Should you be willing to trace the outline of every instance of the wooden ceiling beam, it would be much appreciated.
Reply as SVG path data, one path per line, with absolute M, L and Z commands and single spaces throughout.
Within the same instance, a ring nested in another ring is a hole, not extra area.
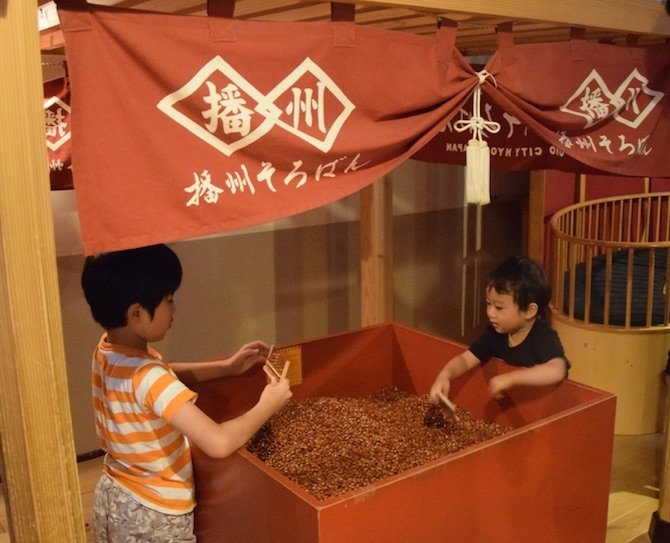
M 452 13 L 499 17 L 508 20 L 522 20 L 547 22 L 559 25 L 591 27 L 630 33 L 670 36 L 670 16 L 666 13 L 664 4 L 655 0 L 562 0 L 558 2 L 550 2 L 530 0 L 366 0 L 365 4 L 393 7 L 398 7 L 441 14 L 447 17 Z
M 492 53 L 495 49 L 495 26 L 501 22 L 512 21 L 519 43 L 527 41 L 554 41 L 556 32 L 562 35 L 567 27 L 585 27 L 589 36 L 610 34 L 613 40 L 622 42 L 621 35 L 635 34 L 640 36 L 640 44 L 657 43 L 670 37 L 670 18 L 663 3 L 656 0 L 563 0 L 559 2 L 540 2 L 534 0 L 396 0 L 338 0 L 344 3 L 357 4 L 356 21 L 362 24 L 371 24 L 378 27 L 427 35 L 433 32 L 440 17 L 456 20 L 460 26 L 456 43 L 471 55 L 473 46 L 468 43 L 468 34 L 474 32 L 488 35 L 476 48 L 478 54 Z M 237 0 L 235 16 L 242 19 L 279 20 L 324 20 L 330 14 L 330 3 L 322 0 Z M 101 3 L 124 7 L 198 15 L 205 14 L 205 0 L 90 0 L 90 4 Z M 57 26 L 40 32 L 42 51 L 53 51 L 63 47 L 63 36 Z M 523 36 L 525 30 L 533 25 L 555 27 L 554 32 L 548 27 L 545 34 L 538 32 L 536 36 Z

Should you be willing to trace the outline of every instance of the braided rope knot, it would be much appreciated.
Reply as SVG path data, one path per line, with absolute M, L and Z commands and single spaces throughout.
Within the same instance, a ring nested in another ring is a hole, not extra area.
M 489 77 L 497 87 L 495 79 L 489 72 L 483 70 L 477 73 L 478 81 L 473 93 L 473 106 L 472 115 L 469 119 L 456 121 L 453 128 L 458 132 L 472 131 L 472 137 L 468 142 L 466 153 L 466 169 L 465 176 L 466 202 L 478 205 L 485 205 L 490 203 L 490 157 L 488 145 L 484 139 L 484 132 L 492 134 L 498 133 L 502 127 L 499 123 L 483 118 L 481 114 L 481 87 Z
M 492 134 L 498 133 L 502 127 L 499 123 L 483 118 L 481 114 L 481 87 L 486 80 L 490 78 L 493 82 L 494 86 L 497 86 L 495 79 L 487 70 L 477 71 L 478 82 L 473 94 L 473 107 L 472 116 L 468 119 L 457 120 L 454 124 L 454 129 L 458 132 L 462 132 L 469 130 L 473 133 L 473 138 L 479 141 L 483 141 L 484 132 L 488 132 Z

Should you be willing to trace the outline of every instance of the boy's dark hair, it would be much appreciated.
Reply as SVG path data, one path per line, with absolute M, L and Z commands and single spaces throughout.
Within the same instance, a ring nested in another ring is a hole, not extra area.
M 487 288 L 493 288 L 498 294 L 510 294 L 521 311 L 526 311 L 531 303 L 536 303 L 538 307 L 538 316 L 544 317 L 551 298 L 551 290 L 545 274 L 541 266 L 533 260 L 525 257 L 515 256 L 506 259 L 490 274 Z
M 94 320 L 107 330 L 127 325 L 127 310 L 133 303 L 138 303 L 153 316 L 156 308 L 166 296 L 173 294 L 179 287 L 182 277 L 182 269 L 177 255 L 165 245 L 155 245 L 139 248 L 98 254 L 86 257 L 82 273 L 81 282 L 85 297 L 90 307 Z

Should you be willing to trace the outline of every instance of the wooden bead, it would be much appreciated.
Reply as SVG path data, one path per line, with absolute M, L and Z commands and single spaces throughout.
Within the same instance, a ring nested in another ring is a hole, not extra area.
M 463 409 L 458 408 L 458 420 L 430 402 L 427 395 L 418 396 L 390 387 L 366 398 L 310 398 L 290 403 L 268 421 L 246 447 L 250 452 L 319 499 L 323 500 L 360 488 L 504 433 L 511 429 L 476 418 Z

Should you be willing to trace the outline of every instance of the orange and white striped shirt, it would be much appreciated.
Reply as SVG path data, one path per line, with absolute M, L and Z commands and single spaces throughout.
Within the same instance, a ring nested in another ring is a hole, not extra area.
M 94 353 L 92 368 L 92 396 L 97 436 L 106 455 L 103 468 L 107 474 L 142 504 L 152 509 L 169 514 L 183 514 L 192 511 L 195 506 L 195 495 L 190 448 L 186 437 L 168 423 L 176 411 L 188 401 L 195 401 L 197 394 L 187 388 L 154 350 L 145 351 L 108 343 L 104 334 Z

